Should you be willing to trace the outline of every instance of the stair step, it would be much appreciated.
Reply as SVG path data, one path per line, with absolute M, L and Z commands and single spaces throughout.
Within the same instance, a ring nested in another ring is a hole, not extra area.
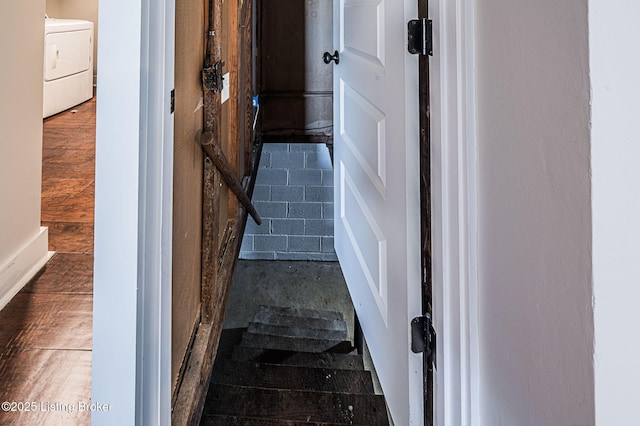
M 235 361 L 249 361 L 283 365 L 304 366 L 318 368 L 347 369 L 350 370 L 363 370 L 364 368 L 362 357 L 356 355 L 336 353 L 316 353 L 298 352 L 266 349 L 236 346 L 233 350 L 231 359 Z
M 343 340 L 332 340 L 305 338 L 300 338 L 283 336 L 260 334 L 251 333 L 247 331 L 243 335 L 240 346 L 293 351 L 318 353 L 325 352 L 350 353 L 353 349 L 351 342 Z
M 320 329 L 341 330 L 347 330 L 346 322 L 342 318 L 338 319 L 331 319 L 299 316 L 293 315 L 280 314 L 267 310 L 259 310 L 254 317 L 253 322 L 271 325 L 295 327 L 314 328 Z
M 257 388 L 229 385 L 210 386 L 206 401 L 204 415 L 215 414 L 301 421 L 306 422 L 323 422 L 343 424 L 357 424 L 374 426 L 379 425 L 388 425 L 388 421 L 384 399 L 381 395 L 366 395 L 295 390 L 284 390 Z
M 306 422 L 286 420 L 266 419 L 251 417 L 244 417 L 220 415 L 203 415 L 200 424 L 202 426 L 337 426 L 337 423 L 315 422 Z
M 242 335 L 248 329 L 244 328 L 234 328 L 232 329 L 222 329 L 215 357 L 216 360 L 223 359 L 230 359 L 234 348 L 241 343 Z
M 312 309 L 307 309 L 291 307 L 281 307 L 260 305 L 256 314 L 256 318 L 257 318 L 263 315 L 277 315 L 286 316 L 301 317 L 330 320 L 344 320 L 342 313 L 333 311 L 323 311 Z
M 369 371 L 346 370 L 265 364 L 250 362 L 239 362 L 223 360 L 215 363 L 211 382 L 213 387 L 219 384 L 279 389 L 290 389 L 361 394 L 373 394 L 374 390 L 371 375 Z
M 261 334 L 304 338 L 330 340 L 346 340 L 348 336 L 347 337 L 346 323 L 343 328 L 331 329 L 310 328 L 306 327 L 302 324 L 291 326 L 286 326 L 267 324 L 255 322 L 251 322 L 247 331 L 254 334 Z

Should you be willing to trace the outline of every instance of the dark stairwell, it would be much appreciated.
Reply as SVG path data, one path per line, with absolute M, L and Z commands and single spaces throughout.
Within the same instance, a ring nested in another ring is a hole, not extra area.
M 223 334 L 220 350 L 214 366 L 201 424 L 210 425 L 388 425 L 384 396 L 375 394 L 371 372 L 364 370 L 362 355 L 355 354 L 351 341 L 347 340 L 347 325 L 341 312 L 260 306 L 247 329 L 226 330 Z
M 280 169 L 271 161 L 268 166 L 264 156 L 256 185 L 270 187 L 263 194 L 288 193 L 291 186 L 300 188 L 296 199 L 263 197 L 261 213 L 270 211 L 270 202 L 283 208 L 282 216 L 265 214 L 262 227 L 251 227 L 251 241 L 245 238 L 244 255 L 250 258 L 262 257 L 288 260 L 239 260 L 235 272 L 225 316 L 224 327 L 213 370 L 201 424 L 206 425 L 329 425 L 334 424 L 389 425 L 385 403 L 369 358 L 358 353 L 354 348 L 354 309 L 338 261 L 295 261 L 300 258 L 321 260 L 323 255 L 335 258 L 332 227 L 326 232 L 316 234 L 319 221 L 331 222 L 332 216 L 313 216 L 313 206 L 332 207 L 332 182 L 295 181 L 297 173 L 322 175 L 326 170 L 314 170 L 304 166 L 300 173 L 294 161 Z M 312 242 L 303 253 L 292 249 L 300 239 Z M 270 182 L 274 170 L 289 177 L 281 182 Z M 329 198 L 320 200 L 315 198 L 320 186 L 328 190 Z M 303 214 L 292 217 L 288 214 L 293 203 Z M 255 252 L 247 251 L 259 240 L 266 244 Z M 283 144 L 269 146 L 266 152 L 279 152 Z M 294 156 L 305 149 L 287 149 L 288 154 Z M 311 166 L 310 158 L 316 158 L 309 154 L 302 165 Z M 260 174 L 266 168 L 272 173 Z M 263 249 L 267 246 L 273 251 L 269 253 Z M 322 242 L 329 242 L 332 246 L 323 246 Z

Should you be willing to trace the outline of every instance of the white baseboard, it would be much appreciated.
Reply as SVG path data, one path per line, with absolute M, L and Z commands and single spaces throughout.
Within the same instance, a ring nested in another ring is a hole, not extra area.
M 5 264 L 0 266 L 0 310 L 4 308 L 8 302 L 12 299 L 47 262 L 55 252 L 48 252 L 48 228 L 44 227 L 40 227 L 40 232 L 13 257 L 8 260 Z

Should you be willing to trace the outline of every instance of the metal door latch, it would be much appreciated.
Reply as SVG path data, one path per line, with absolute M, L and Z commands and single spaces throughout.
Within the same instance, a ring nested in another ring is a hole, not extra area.
M 211 67 L 204 68 L 202 71 L 202 83 L 206 89 L 212 90 L 216 93 L 222 92 L 223 86 L 222 63 L 221 61 L 214 63 Z

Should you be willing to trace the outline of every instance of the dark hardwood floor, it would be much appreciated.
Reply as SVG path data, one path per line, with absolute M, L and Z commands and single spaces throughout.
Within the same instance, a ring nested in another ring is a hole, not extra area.
M 83 403 L 90 404 L 91 374 L 93 261 L 94 176 L 95 164 L 95 98 L 79 106 L 44 120 L 42 187 L 42 225 L 49 228 L 49 250 L 57 252 L 43 269 L 0 313 L 0 401 L 16 402 L 7 412 L 4 404 L 0 413 L 0 424 L 41 425 L 82 425 L 90 423 L 90 412 L 83 409 Z
M 94 184 L 95 166 L 95 98 L 69 111 L 63 112 L 44 121 L 42 208 L 42 225 L 49 227 L 49 249 L 64 253 L 93 253 Z

